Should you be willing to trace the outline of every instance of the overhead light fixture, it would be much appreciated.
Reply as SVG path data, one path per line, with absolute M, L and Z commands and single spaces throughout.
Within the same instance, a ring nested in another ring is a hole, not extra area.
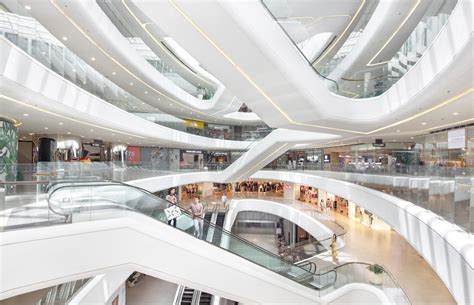
M 460 114 L 458 112 L 454 112 L 453 115 L 455 116 Z
M 409 138 L 413 140 L 415 138 L 413 136 Z
M 45 131 L 46 130 L 50 129 L 48 127 L 44 127 Z
M 130 86 L 133 86 L 134 85 L 133 82 L 130 82 Z
M 95 57 L 91 57 L 91 60 L 94 61 L 97 59 Z
M 63 125 L 63 122 L 59 122 L 58 124 L 61 125 Z
M 67 134 L 71 134 L 70 130 L 69 132 L 68 130 Z
M 89 130 L 92 132 L 95 130 L 91 129 Z
M 112 75 L 116 75 L 116 72 L 112 72 Z
M 31 10 L 31 6 L 27 5 L 26 5 L 23 7 L 27 10 Z
M 143 92 L 146 94 L 148 94 L 148 91 Z
M 401 132 L 399 131 L 401 130 L 396 130 L 397 133 Z
M 422 122 L 421 125 L 427 125 L 427 123 L 426 122 Z
M 62 39 L 63 41 L 67 41 L 68 40 L 66 36 L 63 36 Z
M 24 113 L 23 116 L 28 117 L 30 115 L 28 113 Z
M 33 136 L 35 134 L 33 133 L 29 133 L 30 136 Z

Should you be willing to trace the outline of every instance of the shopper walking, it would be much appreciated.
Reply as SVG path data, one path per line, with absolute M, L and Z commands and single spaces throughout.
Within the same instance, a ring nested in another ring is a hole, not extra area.
M 178 202 L 177 200 L 176 191 L 174 188 L 172 188 L 168 191 L 168 195 L 166 197 L 167 204 L 167 208 L 174 206 L 176 206 Z M 177 219 L 178 218 L 174 218 L 169 220 L 168 219 L 168 224 L 171 225 L 173 225 L 173 227 L 176 227 Z
M 200 239 L 204 238 L 203 237 L 203 228 L 204 222 L 203 217 L 204 213 L 203 209 L 203 205 L 201 204 L 199 196 L 196 196 L 194 201 L 190 206 L 190 208 L 193 220 L 194 226 L 194 236 Z
M 331 250 L 332 258 L 334 263 L 338 263 L 338 259 L 337 257 L 338 253 L 337 246 L 337 235 L 335 234 L 333 234 L 331 245 Z
M 228 200 L 227 196 L 226 191 L 224 191 L 221 198 L 221 202 L 225 210 L 227 207 L 227 200 Z

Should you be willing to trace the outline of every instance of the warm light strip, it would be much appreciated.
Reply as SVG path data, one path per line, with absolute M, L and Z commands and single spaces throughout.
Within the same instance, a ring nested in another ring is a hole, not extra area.
M 269 101 L 290 123 L 301 126 L 305 126 L 330 130 L 359 134 L 368 135 L 392 127 L 402 124 L 422 116 L 453 102 L 462 97 L 474 91 L 474 88 L 471 88 L 462 93 L 440 103 L 424 111 L 392 124 L 367 132 L 363 132 L 351 130 L 335 128 L 324 126 L 303 123 L 295 122 L 260 88 L 237 64 L 214 42 L 209 38 L 205 32 L 201 29 L 175 4 L 173 0 L 168 0 L 173 7 L 209 42 L 222 56 L 228 60 L 230 64 L 234 66 L 235 69 L 257 89 L 267 101 Z
M 112 61 L 125 71 L 131 76 L 140 82 L 151 90 L 159 94 L 181 106 L 188 109 L 206 116 L 208 116 L 208 114 L 200 111 L 196 109 L 183 104 L 162 92 L 156 89 L 140 78 L 128 69 L 117 60 L 109 54 L 96 42 L 73 20 L 65 13 L 59 5 L 55 1 L 57 0 L 50 0 L 50 2 L 69 22 L 88 40 L 101 52 Z
M 319 58 L 313 65 L 313 66 L 318 64 L 331 50 L 335 47 L 344 36 L 346 32 L 347 32 L 359 15 L 365 5 L 366 1 L 367 0 L 361 0 L 361 3 L 359 7 L 353 17 L 344 30 L 332 44 L 329 48 L 327 48 L 324 52 Z
M 474 121 L 474 118 L 470 118 L 468 119 L 456 122 L 454 122 L 438 126 L 429 128 L 424 130 L 423 131 L 427 132 L 433 130 L 439 129 L 453 125 L 456 125 L 471 122 L 469 121 Z
M 368 66 L 375 66 L 384 64 L 390 61 L 391 60 L 377 63 L 372 63 L 375 59 L 387 46 L 397 34 L 404 25 L 408 20 L 421 2 L 421 0 L 416 0 L 416 2 L 408 14 L 400 24 L 395 31 L 389 38 L 377 53 L 372 57 L 367 65 Z
M 168 0 L 173 7 L 190 23 L 193 28 L 197 31 L 218 51 L 244 78 L 256 88 L 258 92 L 280 112 L 289 122 L 295 125 L 313 127 L 330 130 L 342 132 L 347 132 L 354 133 L 363 134 L 363 132 L 356 131 L 336 128 L 324 126 L 300 123 L 293 120 L 262 90 L 246 73 L 243 69 L 238 66 L 214 41 L 209 38 L 207 34 L 190 19 L 174 2 L 173 0 Z
M 176 63 L 192 73 L 198 78 L 204 82 L 212 86 L 216 85 L 214 84 L 213 84 L 192 71 L 185 65 L 179 60 L 175 57 L 175 55 L 169 52 L 169 50 L 162 45 L 161 41 L 157 40 L 147 28 L 147 25 L 153 25 L 155 24 L 151 22 L 143 23 L 141 21 L 131 9 L 126 2 L 126 0 L 122 0 L 122 3 L 128 12 L 143 29 L 150 38 L 152 39 L 154 43 L 173 59 Z
M 0 114 L 0 119 L 3 118 L 7 120 L 9 120 L 13 122 L 13 126 L 18 127 L 22 125 L 23 124 L 22 122 L 15 119 L 2 114 Z
M 2 98 L 7 100 L 21 105 L 47 114 L 67 120 L 92 127 L 98 128 L 110 131 L 116 133 L 118 133 L 143 139 L 148 139 L 148 138 L 134 134 L 128 133 L 102 126 L 90 123 L 85 122 L 75 119 L 58 114 L 29 104 L 18 100 L 14 98 L 0 94 L 0 99 L 3 99 Z
M 374 133 L 408 122 L 427 114 L 431 112 L 447 105 L 469 94 L 474 92 L 474 88 L 471 88 L 459 94 L 440 103 L 434 106 L 405 119 L 398 121 L 397 122 L 366 133 L 366 134 L 370 134 Z

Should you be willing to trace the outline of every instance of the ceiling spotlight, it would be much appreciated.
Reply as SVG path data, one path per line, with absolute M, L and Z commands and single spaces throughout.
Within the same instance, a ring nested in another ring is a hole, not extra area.
M 422 122 L 421 125 L 427 125 L 427 123 L 426 122 Z
M 95 130 L 91 129 L 89 130 L 92 132 Z
M 157 100 L 160 100 L 160 97 L 158 97 Z
M 413 136 L 409 138 L 413 140 L 415 138 Z
M 67 134 L 71 134 L 70 130 L 69 132 L 68 130 Z
M 44 127 L 45 131 L 46 130 L 50 129 L 48 127 Z
M 59 122 L 58 124 L 61 125 L 63 125 L 63 122 Z
M 30 136 L 33 136 L 35 134 L 33 133 L 29 133 Z
M 130 82 L 130 85 L 133 86 L 134 85 L 133 82 Z
M 76 72 L 76 69 L 71 70 L 74 72 Z
M 28 113 L 24 113 L 23 116 L 28 117 L 30 115 Z
M 169 105 L 172 106 L 171 102 Z
M 116 72 L 112 72 L 112 75 L 116 75 Z
M 62 39 L 63 41 L 67 41 L 67 37 L 65 36 L 63 36 Z
M 454 112 L 453 115 L 455 115 L 455 116 L 460 114 L 458 112 Z
M 27 10 L 31 10 L 31 6 L 27 5 L 26 5 L 23 7 Z
M 148 94 L 148 91 L 143 92 L 146 94 Z
M 401 130 L 396 130 L 397 133 L 401 132 L 399 131 Z
M 113 136 L 115 136 L 115 134 L 110 134 Z
M 91 60 L 94 61 L 96 60 L 95 57 L 92 57 Z

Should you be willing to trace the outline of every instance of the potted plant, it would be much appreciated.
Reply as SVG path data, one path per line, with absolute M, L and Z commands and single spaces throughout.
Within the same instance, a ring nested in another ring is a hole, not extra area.
M 370 265 L 366 268 L 371 272 L 370 282 L 375 285 L 381 285 L 383 282 L 383 276 L 384 270 L 383 266 L 376 264 L 372 264 L 374 265 Z

